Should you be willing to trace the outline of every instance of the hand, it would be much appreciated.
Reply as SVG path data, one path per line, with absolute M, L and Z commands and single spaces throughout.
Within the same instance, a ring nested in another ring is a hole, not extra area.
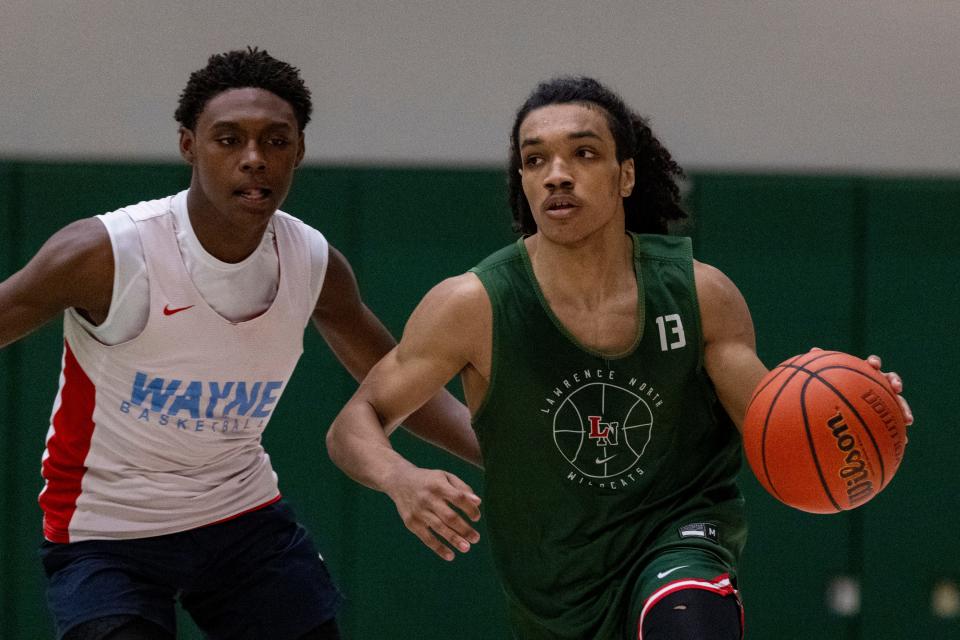
M 882 372 L 881 369 L 882 364 L 879 356 L 871 355 L 866 358 L 866 362 L 882 373 L 887 379 L 897 397 L 905 422 L 905 426 L 910 426 L 914 420 L 912 412 L 906 400 L 902 397 L 903 383 L 901 378 L 896 372 Z M 814 347 L 809 351 L 823 351 L 818 347 Z
M 481 501 L 468 485 L 454 475 L 440 470 L 429 470 L 411 466 L 405 468 L 392 478 L 387 492 L 393 500 L 406 527 L 441 558 L 451 562 L 455 556 L 450 546 L 464 553 L 470 550 L 471 544 L 479 541 L 479 534 L 464 517 L 477 522 L 480 517 L 479 505 Z
M 902 397 L 903 383 L 901 378 L 896 372 L 882 372 L 888 381 L 896 394 L 907 426 L 913 424 L 913 414 L 906 400 Z M 881 370 L 881 358 L 875 355 L 869 355 L 866 360 L 868 363 L 879 371 Z

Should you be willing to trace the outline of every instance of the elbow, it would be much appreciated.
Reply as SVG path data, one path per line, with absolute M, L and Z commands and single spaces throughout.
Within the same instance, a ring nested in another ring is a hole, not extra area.
M 327 453 L 330 459 L 339 467 L 341 466 L 339 460 L 341 456 L 341 436 L 340 432 L 342 427 L 339 423 L 339 416 L 331 425 L 328 430 L 325 438 L 325 442 Z

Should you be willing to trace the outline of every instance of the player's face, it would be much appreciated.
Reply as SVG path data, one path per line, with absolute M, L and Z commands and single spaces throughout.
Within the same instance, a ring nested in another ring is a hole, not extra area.
M 267 220 L 282 204 L 291 186 L 294 170 L 303 158 L 304 144 L 292 106 L 280 97 L 266 90 L 254 88 L 230 89 L 213 97 L 200 114 L 194 130 L 180 129 L 180 153 L 193 167 L 191 186 L 191 203 L 230 218 L 247 215 Z
M 616 157 L 616 146 L 604 111 L 599 107 L 583 103 L 568 103 L 547 106 L 531 111 L 521 123 L 518 139 L 521 163 L 522 186 L 539 231 L 553 242 L 576 245 L 604 230 L 622 236 L 625 228 L 623 198 L 631 193 L 634 183 L 634 167 L 632 158 L 620 163 Z

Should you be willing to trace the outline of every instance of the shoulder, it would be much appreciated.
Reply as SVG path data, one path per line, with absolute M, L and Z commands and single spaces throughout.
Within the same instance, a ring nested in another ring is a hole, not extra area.
M 108 228 L 98 216 L 75 221 L 67 225 L 51 236 L 41 251 L 58 263 L 71 263 L 93 261 L 104 259 L 112 261 L 113 253 Z
M 127 218 L 132 222 L 146 220 L 160 216 L 173 214 L 174 200 L 181 197 L 185 201 L 186 195 L 186 191 L 179 194 L 152 200 L 142 201 L 102 215 L 97 217 L 107 221 L 115 221 L 123 218 Z
M 273 220 L 275 224 L 281 224 L 307 234 L 312 233 L 320 234 L 320 232 L 316 229 L 302 220 L 282 210 L 278 210 L 274 213 Z
M 490 301 L 485 288 L 475 274 L 469 272 L 443 280 L 426 293 L 412 313 L 407 325 L 408 330 L 413 327 L 421 331 L 425 330 L 446 338 L 471 337 L 479 335 L 490 326 L 492 314 Z
M 705 263 L 694 260 L 694 276 L 704 336 L 707 341 L 732 334 L 740 334 L 748 331 L 752 334 L 752 322 L 746 302 L 740 291 L 730 278 L 719 269 Z
M 463 274 L 445 279 L 433 287 L 423 298 L 420 305 L 433 313 L 451 314 L 455 316 L 464 316 L 469 319 L 472 313 L 489 309 L 490 305 L 486 290 L 475 273 L 468 272 Z
M 742 297 L 739 290 L 730 278 L 719 269 L 709 264 L 693 260 L 694 276 L 697 293 L 702 305 L 706 302 L 710 304 L 727 302 L 736 297 Z
M 492 309 L 486 290 L 476 275 L 469 272 L 442 281 L 429 290 L 414 310 L 405 327 L 401 341 L 401 351 L 412 349 L 450 355 L 467 362 L 477 362 L 488 347 L 492 323 Z
M 27 281 L 64 307 L 74 307 L 98 311 L 109 308 L 109 300 L 112 289 L 114 268 L 113 250 L 107 229 L 98 218 L 86 218 L 71 223 L 51 236 L 25 269 Z

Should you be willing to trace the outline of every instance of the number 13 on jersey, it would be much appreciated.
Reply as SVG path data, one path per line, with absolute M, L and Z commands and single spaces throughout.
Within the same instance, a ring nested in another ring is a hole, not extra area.
M 684 347 L 686 343 L 685 335 L 680 315 L 678 314 L 671 314 L 663 316 L 658 316 L 655 320 L 659 330 L 661 350 L 665 351 L 677 349 Z

